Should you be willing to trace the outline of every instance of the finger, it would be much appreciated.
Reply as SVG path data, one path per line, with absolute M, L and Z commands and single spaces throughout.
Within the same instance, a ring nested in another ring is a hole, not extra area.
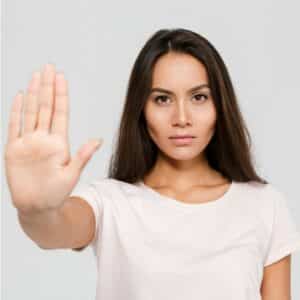
M 80 148 L 75 155 L 71 160 L 69 165 L 67 167 L 72 174 L 76 173 L 79 174 L 81 173 L 88 162 L 92 157 L 94 153 L 98 150 L 103 143 L 103 139 L 101 138 L 99 139 L 94 139 L 83 145 Z
M 22 112 L 23 100 L 24 96 L 22 91 L 19 91 L 13 100 L 12 107 L 10 113 L 8 128 L 8 142 L 11 142 L 17 138 L 21 136 L 21 129 L 22 123 L 21 125 L 22 116 Z
M 26 97 L 25 95 L 24 110 L 24 119 L 23 126 L 24 130 L 23 131 L 24 133 L 28 133 L 34 131 L 37 121 L 39 107 L 38 106 L 38 89 L 39 91 L 41 73 L 39 71 L 35 71 L 37 72 L 34 72 L 32 78 L 28 87 Z
M 53 64 L 46 64 L 43 69 L 41 76 L 41 82 L 38 94 L 39 108 L 38 120 L 37 129 L 49 132 L 51 120 L 53 105 L 54 92 L 54 88 L 55 68 Z
M 67 82 L 62 72 L 57 72 L 55 79 L 55 93 L 54 110 L 52 122 L 51 133 L 57 134 L 63 136 L 67 141 L 68 135 L 68 130 L 69 110 L 69 106 L 68 87 Z

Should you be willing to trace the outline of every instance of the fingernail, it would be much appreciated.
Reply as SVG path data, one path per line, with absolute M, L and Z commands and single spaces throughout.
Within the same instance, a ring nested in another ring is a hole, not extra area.
M 63 79 L 64 77 L 64 73 L 62 72 L 57 72 L 56 75 L 57 79 Z
M 102 144 L 103 140 L 104 139 L 97 139 L 96 141 L 95 139 L 96 147 L 98 147 Z
M 23 90 L 19 90 L 17 94 L 17 97 L 19 97 L 23 96 Z
M 35 79 L 39 79 L 41 74 L 40 73 L 39 71 L 34 71 L 32 77 Z
M 44 71 L 50 71 L 54 69 L 54 65 L 51 63 L 47 63 L 44 67 Z

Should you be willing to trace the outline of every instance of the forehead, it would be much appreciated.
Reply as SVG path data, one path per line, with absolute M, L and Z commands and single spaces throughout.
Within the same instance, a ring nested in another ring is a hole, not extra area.
M 182 87 L 188 89 L 199 84 L 208 82 L 207 74 L 205 66 L 196 58 L 189 54 L 175 53 L 171 52 L 165 55 L 164 55 L 158 59 L 154 67 L 152 77 L 152 87 L 162 87 L 168 89 L 176 89 L 176 87 Z

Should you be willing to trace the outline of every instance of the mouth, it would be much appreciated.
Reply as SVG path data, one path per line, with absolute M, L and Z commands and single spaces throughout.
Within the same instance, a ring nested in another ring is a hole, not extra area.
M 168 137 L 171 139 L 188 139 L 195 138 L 195 136 L 189 135 L 175 135 L 173 136 Z
M 172 136 L 174 137 L 170 137 L 170 138 L 172 141 L 174 145 L 179 146 L 184 145 L 188 145 L 192 143 L 193 139 L 195 139 L 195 137 L 193 136 Z

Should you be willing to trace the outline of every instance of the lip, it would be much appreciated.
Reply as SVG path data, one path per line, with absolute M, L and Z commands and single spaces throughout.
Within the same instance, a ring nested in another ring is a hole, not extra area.
M 194 136 L 190 135 L 173 135 L 175 136 L 170 136 L 170 139 L 174 139 L 181 138 L 179 139 L 186 138 L 194 138 Z
M 173 144 L 178 146 L 183 145 L 187 145 L 191 144 L 194 139 L 195 138 L 190 136 L 188 137 L 174 137 L 170 138 Z

